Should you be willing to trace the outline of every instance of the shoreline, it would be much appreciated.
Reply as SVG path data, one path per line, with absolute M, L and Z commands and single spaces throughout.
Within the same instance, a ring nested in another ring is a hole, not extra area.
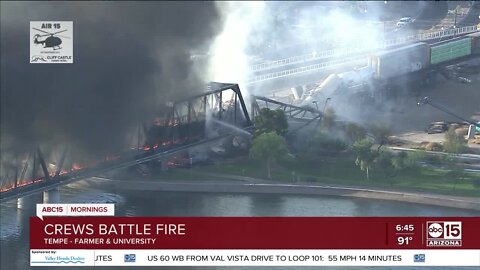
M 346 197 L 395 201 L 437 206 L 456 208 L 480 211 L 480 198 L 460 197 L 436 194 L 406 192 L 367 188 L 316 184 L 306 183 L 294 183 L 290 184 L 275 182 L 271 182 L 267 183 L 263 182 L 257 183 L 233 181 L 186 181 L 177 180 L 169 182 L 164 180 L 144 180 L 140 181 L 120 180 L 98 177 L 94 177 L 87 180 L 89 184 L 101 186 L 108 182 L 109 185 L 114 184 L 115 188 L 140 191 L 184 192 L 219 193 L 274 194 L 307 195 L 339 196 Z M 96 181 L 90 181 L 94 179 L 101 180 L 103 183 Z

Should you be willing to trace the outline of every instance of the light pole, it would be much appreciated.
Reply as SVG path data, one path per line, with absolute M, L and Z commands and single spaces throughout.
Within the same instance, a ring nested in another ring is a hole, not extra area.
M 444 27 L 443 26 L 441 27 L 442 33 L 440 37 L 439 42 L 441 41 L 444 35 Z
M 457 20 L 457 8 L 455 8 L 454 19 L 454 28 L 456 28 Z
M 328 101 L 332 98 L 327 98 L 325 101 L 322 113 L 320 116 L 318 116 L 315 118 L 314 119 L 318 118 L 318 120 L 315 126 L 315 129 L 317 129 L 320 122 L 322 122 L 324 118 L 325 109 L 327 105 Z M 314 103 L 316 107 L 317 111 L 319 111 L 318 105 L 317 101 L 313 101 L 312 103 Z
M 331 98 L 327 98 L 325 101 L 324 106 L 322 113 L 322 119 L 324 116 L 325 111 L 328 101 L 332 99 Z M 318 111 L 318 106 L 317 109 Z
M 454 24 L 453 29 L 454 27 L 454 34 L 453 36 L 455 39 L 457 31 L 457 26 L 456 28 L 457 24 L 457 8 L 455 8 L 454 19 Z
M 331 98 L 327 98 L 325 101 L 322 113 L 320 119 L 319 117 L 319 121 L 317 123 L 316 128 L 318 128 L 318 125 L 321 121 L 323 126 L 323 123 L 326 107 L 329 100 L 331 100 Z M 318 107 L 317 105 L 317 109 L 318 111 Z

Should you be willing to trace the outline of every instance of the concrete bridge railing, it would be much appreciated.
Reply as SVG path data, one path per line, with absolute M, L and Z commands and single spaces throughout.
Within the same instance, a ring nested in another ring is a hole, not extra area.
M 309 61 L 321 60 L 321 59 L 342 57 L 346 58 L 357 55 L 366 54 L 381 48 L 383 49 L 401 45 L 417 41 L 425 41 L 445 37 L 449 37 L 471 33 L 478 31 L 477 25 L 469 26 L 445 30 L 426 32 L 414 35 L 406 36 L 398 38 L 385 40 L 376 47 L 362 48 L 334 49 L 317 52 L 281 59 L 275 61 L 256 64 L 249 67 L 252 72 L 256 72 L 290 65 L 303 63 Z

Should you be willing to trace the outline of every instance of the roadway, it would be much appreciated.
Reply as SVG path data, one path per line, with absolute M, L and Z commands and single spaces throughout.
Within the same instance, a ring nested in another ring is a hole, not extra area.
M 443 18 L 447 17 L 447 3 L 428 2 L 425 4 L 408 2 L 397 4 L 369 3 L 369 8 L 382 16 L 378 16 L 384 20 L 377 21 L 371 21 L 370 17 L 376 17 L 372 12 L 356 14 L 358 18 L 356 18 L 359 27 L 366 27 L 372 31 L 378 33 L 380 38 L 384 40 L 384 44 L 379 43 L 378 48 L 384 48 L 404 44 L 405 42 L 404 37 L 414 36 L 418 34 L 423 34 L 442 29 L 434 29 L 435 26 L 441 23 Z M 338 57 L 357 54 L 363 50 L 371 51 L 375 49 L 370 47 L 370 41 L 368 47 L 363 48 L 359 48 L 361 40 L 354 46 L 326 40 L 322 40 L 322 35 L 320 35 L 320 39 L 306 43 L 292 45 L 277 49 L 277 54 L 284 55 L 289 55 L 290 46 L 296 47 L 295 53 L 306 50 L 300 48 L 309 48 L 305 54 L 279 58 L 281 60 L 266 60 L 261 63 L 257 63 L 251 66 L 250 70 L 253 72 L 262 70 L 277 66 L 286 60 L 286 64 L 292 63 L 292 59 L 312 58 L 312 55 L 317 51 L 313 58 Z M 396 29 L 396 23 L 399 18 L 405 16 L 410 16 L 416 20 L 407 27 Z M 462 26 L 476 25 L 477 21 L 473 20 L 469 21 L 464 18 Z M 381 25 L 383 29 L 377 29 L 374 25 Z M 320 31 L 309 25 L 312 31 Z M 416 10 L 416 14 L 412 14 L 412 10 Z M 346 29 L 346 31 L 357 31 L 354 29 L 352 30 Z M 468 21 L 471 24 L 465 25 Z M 313 48 L 311 44 L 316 44 Z M 372 38 L 371 34 L 368 38 Z M 459 16 L 459 22 L 461 17 Z M 275 50 L 270 48 L 269 50 Z
M 439 2 L 413 3 L 389 5 L 369 5 L 374 10 L 380 8 L 382 17 L 397 20 L 398 18 L 392 15 L 412 16 L 416 20 L 406 28 L 386 31 L 386 24 L 392 29 L 396 22 L 384 21 L 384 41 L 375 48 L 362 48 L 358 47 L 334 49 L 325 49 L 325 42 L 312 42 L 322 44 L 322 49 L 314 50 L 309 48 L 311 52 L 301 55 L 293 56 L 273 61 L 264 61 L 250 66 L 250 74 L 247 86 L 255 92 L 255 89 L 277 89 L 297 86 L 296 82 L 305 79 L 305 84 L 319 81 L 322 76 L 343 65 L 346 70 L 356 67 L 363 60 L 366 66 L 368 54 L 379 49 L 391 48 L 418 41 L 433 42 L 467 33 L 475 32 L 479 19 L 480 8 L 471 8 L 467 0 L 457 2 Z M 452 20 L 451 10 L 458 7 L 456 18 Z M 359 14 L 359 22 L 367 18 L 368 14 Z M 285 83 L 284 76 L 295 82 L 290 84 Z M 307 44 L 297 44 L 296 47 L 312 47 Z M 416 14 L 411 14 L 411 10 L 416 10 Z M 310 77 L 302 73 L 312 73 Z M 454 24 L 458 25 L 457 29 L 452 28 Z M 410 4 L 417 6 L 413 9 Z M 342 47 L 340 43 L 336 47 Z

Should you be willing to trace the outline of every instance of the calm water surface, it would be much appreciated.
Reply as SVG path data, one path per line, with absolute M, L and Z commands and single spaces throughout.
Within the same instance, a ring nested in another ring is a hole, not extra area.
M 112 202 L 116 203 L 116 215 L 121 216 L 480 216 L 480 212 L 396 202 L 362 199 L 318 196 L 268 195 L 185 193 L 145 192 L 131 192 L 123 190 L 107 189 L 100 190 L 90 187 L 87 182 L 81 181 L 62 188 L 54 194 L 59 203 L 99 203 Z M 42 195 L 34 195 L 22 201 L 14 201 L 2 204 L 0 208 L 1 222 L 0 246 L 1 258 L 0 270 L 29 269 L 29 240 L 28 217 L 35 215 L 34 204 L 43 202 Z M 201 269 L 247 269 L 240 267 L 197 267 Z M 381 267 L 343 268 L 337 267 L 336 269 L 396 269 Z M 59 269 L 62 267 L 32 267 L 32 269 Z M 128 267 L 104 267 L 101 269 L 133 269 Z M 87 269 L 90 267 L 69 267 L 67 269 Z M 161 269 L 179 269 L 182 267 L 163 267 Z M 275 267 L 275 269 L 293 269 L 290 267 Z M 302 267 L 298 269 L 319 269 L 317 268 Z M 256 267 L 264 270 L 270 267 Z M 437 269 L 455 269 L 450 267 Z

